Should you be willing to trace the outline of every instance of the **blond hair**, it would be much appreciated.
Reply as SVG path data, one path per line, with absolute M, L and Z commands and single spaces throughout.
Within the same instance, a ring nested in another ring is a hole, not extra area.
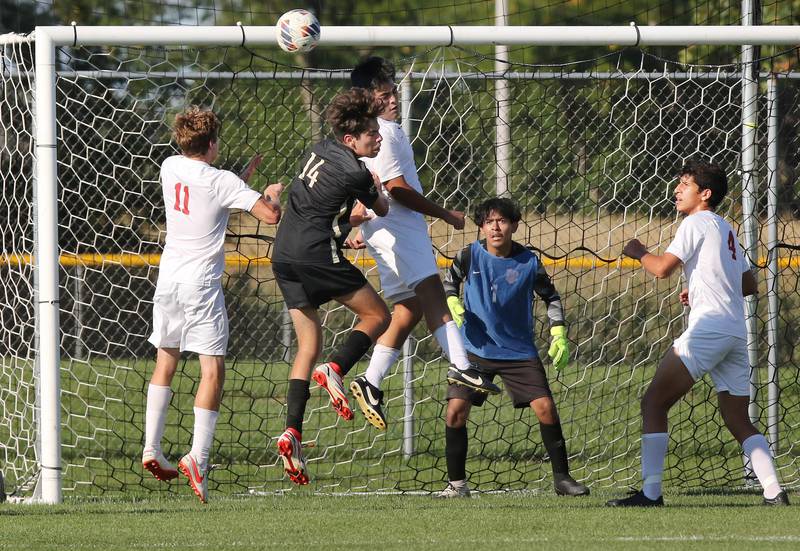
M 184 154 L 192 156 L 205 154 L 209 149 L 211 142 L 217 141 L 221 125 L 220 120 L 214 112 L 193 104 L 182 113 L 176 115 L 173 127 L 173 137 Z

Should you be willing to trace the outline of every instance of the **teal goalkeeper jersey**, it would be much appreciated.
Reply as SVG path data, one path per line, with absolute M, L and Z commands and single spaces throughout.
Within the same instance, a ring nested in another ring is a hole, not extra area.
M 538 357 L 538 351 L 533 341 L 534 329 L 533 305 L 534 293 L 539 294 L 548 305 L 548 314 L 551 325 L 563 325 L 563 311 L 559 297 L 538 257 L 526 248 L 515 242 L 509 257 L 497 257 L 487 252 L 482 242 L 475 241 L 458 255 L 448 273 L 445 282 L 446 293 L 450 296 L 457 296 L 459 283 L 464 282 L 464 323 L 461 329 L 467 350 L 480 357 L 495 360 L 520 360 Z

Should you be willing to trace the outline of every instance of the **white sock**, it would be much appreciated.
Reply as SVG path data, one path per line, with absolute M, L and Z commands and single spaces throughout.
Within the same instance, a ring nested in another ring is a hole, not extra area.
M 467 485 L 467 481 L 468 480 L 464 479 L 462 480 L 452 481 L 452 480 L 448 482 L 455 488 L 458 489 L 465 487 Z
M 171 387 L 149 384 L 147 394 L 145 428 L 145 440 L 144 445 L 145 449 L 161 450 L 161 442 L 165 426 L 167 410 L 172 396 Z
M 219 412 L 196 407 L 194 407 L 195 420 L 192 447 L 190 453 L 197 461 L 201 472 L 205 472 L 208 461 L 210 448 L 213 443 L 213 438 L 216 424 Z
M 401 352 L 400 350 L 388 347 L 377 343 L 374 347 L 370 362 L 366 371 L 365 377 L 370 384 L 380 389 L 383 380 L 386 376 L 391 368 L 397 360 Z
M 662 495 L 662 481 L 664 462 L 668 446 L 668 433 L 647 433 L 642 435 L 641 454 L 642 467 L 643 491 L 644 495 L 650 499 L 654 500 Z
M 455 365 L 458 370 L 463 371 L 471 367 L 463 342 L 459 329 L 455 322 L 451 320 L 436 329 L 433 334 L 440 345 L 445 355 L 451 363 Z
M 762 434 L 756 434 L 747 438 L 742 444 L 744 454 L 749 459 L 753 469 L 763 489 L 764 498 L 771 499 L 777 496 L 781 490 L 774 464 L 773 457 L 766 439 Z

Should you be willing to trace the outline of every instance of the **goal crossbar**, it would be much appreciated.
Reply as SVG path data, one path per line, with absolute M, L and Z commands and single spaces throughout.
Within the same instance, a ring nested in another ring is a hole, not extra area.
M 409 46 L 493 45 L 622 46 L 744 45 L 788 45 L 800 43 L 800 26 L 784 25 L 756 26 L 641 26 L 632 24 L 624 26 L 322 26 L 320 46 Z M 86 26 L 74 25 L 70 26 L 44 26 L 36 28 L 36 39 L 47 38 L 56 46 L 150 45 L 276 46 L 276 35 L 274 26 L 200 26 L 194 27 Z

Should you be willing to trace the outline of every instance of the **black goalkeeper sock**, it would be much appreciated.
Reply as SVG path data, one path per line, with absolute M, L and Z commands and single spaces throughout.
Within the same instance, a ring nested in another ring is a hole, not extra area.
M 568 475 L 569 471 L 566 447 L 560 422 L 550 425 L 540 423 L 540 429 L 544 445 L 548 452 L 550 459 L 554 475 L 561 474 Z
M 372 344 L 371 338 L 364 333 L 358 330 L 352 330 L 343 345 L 333 355 L 330 360 L 340 368 L 340 374 L 343 378 L 349 372 L 358 360 L 360 360 L 369 349 Z
M 465 480 L 467 475 L 465 470 L 468 445 L 468 435 L 466 426 L 457 428 L 446 426 L 446 454 L 448 477 L 450 481 Z
M 286 426 L 296 429 L 302 435 L 303 420 L 307 402 L 310 397 L 309 386 L 309 381 L 297 379 L 289 379 L 287 398 L 287 415 Z

